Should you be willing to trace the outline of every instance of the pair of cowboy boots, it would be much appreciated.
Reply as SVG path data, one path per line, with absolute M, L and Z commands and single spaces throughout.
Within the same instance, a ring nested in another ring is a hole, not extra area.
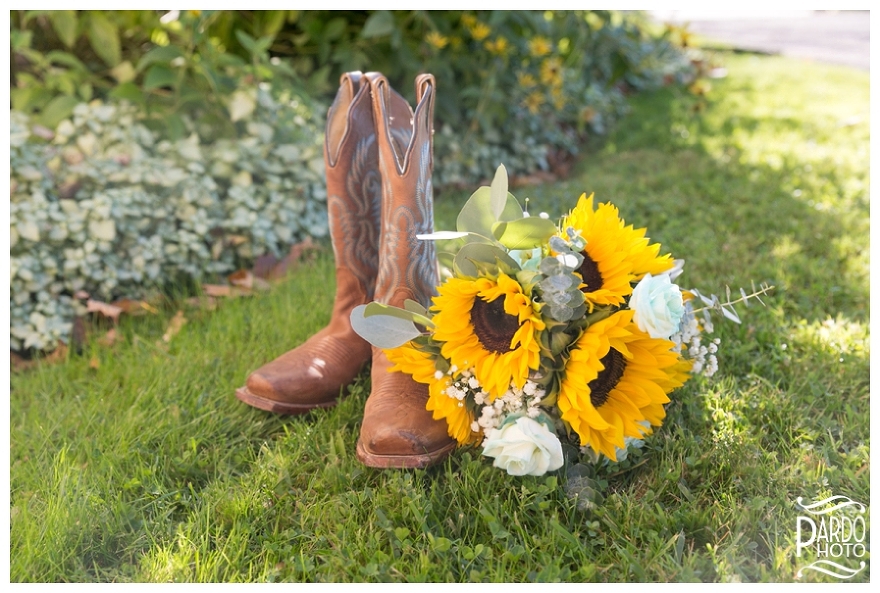
M 357 447 L 357 458 L 370 467 L 422 468 L 444 459 L 455 446 L 443 421 L 434 420 L 425 407 L 428 397 L 427 385 L 415 382 L 408 374 L 388 372 L 391 365 L 381 349 L 372 347 L 351 329 L 350 314 L 355 307 L 374 300 L 401 308 L 407 298 L 428 307 L 439 278 L 433 242 L 417 240 L 416 235 L 433 232 L 432 157 L 432 131 L 435 79 L 428 73 L 416 78 L 417 105 L 414 111 L 381 74 L 353 72 L 341 76 L 340 88 L 328 114 L 324 152 L 326 169 L 328 216 L 335 261 L 336 293 L 330 323 L 306 342 L 253 372 L 236 394 L 240 401 L 260 409 L 281 414 L 302 414 L 316 408 L 330 408 L 367 362 L 371 361 L 372 390 L 367 401 Z

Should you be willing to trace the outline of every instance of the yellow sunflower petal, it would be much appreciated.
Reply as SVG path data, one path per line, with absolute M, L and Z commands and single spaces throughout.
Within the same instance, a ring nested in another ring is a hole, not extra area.
M 476 442 L 482 437 L 470 429 L 474 419 L 471 413 L 458 400 L 445 393 L 451 382 L 447 375 L 437 376 L 437 370 L 432 356 L 428 353 L 419 350 L 409 342 L 396 348 L 385 350 L 385 354 L 393 365 L 389 370 L 393 372 L 401 372 L 411 375 L 415 381 L 429 385 L 429 398 L 426 404 L 426 410 L 433 412 L 432 417 L 436 420 L 446 420 L 448 433 L 461 444 Z
M 662 405 L 669 402 L 668 394 L 686 380 L 689 366 L 673 349 L 674 345 L 672 341 L 652 338 L 632 323 L 632 311 L 624 310 L 590 326 L 578 340 L 567 361 L 558 399 L 561 416 L 579 436 L 581 444 L 616 460 L 615 449 L 623 447 L 625 437 L 641 438 L 651 430 L 646 424 L 659 426 L 666 415 Z
M 646 229 L 634 229 L 632 225 L 627 226 L 620 217 L 618 208 L 609 203 L 603 203 L 594 208 L 592 195 L 583 194 L 579 199 L 577 205 L 562 222 L 560 236 L 565 237 L 565 230 L 572 226 L 586 242 L 583 253 L 585 260 L 579 271 L 585 283 L 581 286 L 591 311 L 594 305 L 610 305 L 619 306 L 632 291 L 632 283 L 642 278 L 645 273 L 659 274 L 672 268 L 674 263 L 670 254 L 659 256 L 660 244 L 650 244 L 645 235 Z

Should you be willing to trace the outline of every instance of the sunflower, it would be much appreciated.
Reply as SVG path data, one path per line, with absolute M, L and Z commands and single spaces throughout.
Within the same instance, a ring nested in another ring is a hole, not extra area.
M 472 368 L 475 376 L 492 401 L 506 392 L 513 383 L 521 390 L 531 370 L 539 369 L 540 332 L 545 326 L 531 300 L 516 280 L 501 272 L 496 279 L 483 277 L 478 279 L 452 278 L 439 287 L 439 295 L 434 297 L 432 309 L 435 327 L 433 339 L 442 343 L 441 354 L 457 368 L 463 370 Z
M 635 276 L 634 281 L 639 281 L 647 272 L 655 276 L 672 269 L 675 263 L 670 253 L 659 257 L 660 243 L 649 244 L 649 240 L 645 235 L 647 228 L 635 229 L 631 224 L 624 228 L 629 238 L 627 250 L 630 254 L 630 260 L 632 264 L 632 272 Z
M 659 427 L 665 415 L 663 404 L 670 402 L 667 394 L 687 380 L 687 363 L 680 360 L 671 341 L 652 338 L 632 323 L 632 310 L 623 310 L 589 327 L 578 340 L 565 367 L 565 378 L 561 381 L 558 403 L 563 418 L 580 437 L 581 444 L 616 461 L 616 448 L 625 448 L 624 437 L 642 438 L 652 430 L 643 423 Z
M 632 293 L 632 282 L 639 280 L 647 271 L 657 275 L 672 268 L 673 260 L 669 254 L 658 258 L 659 244 L 649 245 L 649 240 L 645 236 L 646 229 L 634 229 L 632 225 L 626 226 L 616 207 L 609 203 L 600 204 L 594 210 L 592 194 L 588 199 L 583 193 L 575 207 L 562 222 L 561 229 L 574 228 L 587 243 L 582 253 L 584 260 L 578 271 L 583 279 L 582 289 L 592 312 L 593 305 L 620 305 L 624 303 L 624 298 Z
M 445 419 L 449 435 L 457 440 L 462 445 L 479 441 L 480 434 L 472 431 L 471 426 L 474 419 L 470 411 L 457 399 L 448 395 L 445 391 L 451 383 L 450 377 L 437 371 L 432 355 L 413 346 L 412 341 L 396 348 L 384 350 L 388 360 L 394 364 L 389 370 L 410 374 L 414 380 L 429 386 L 429 396 L 426 406 L 427 410 L 433 412 L 432 417 L 436 420 Z

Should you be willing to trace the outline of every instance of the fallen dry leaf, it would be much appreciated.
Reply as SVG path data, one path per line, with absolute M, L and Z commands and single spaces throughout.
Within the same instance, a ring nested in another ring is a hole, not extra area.
M 15 371 L 23 371 L 34 367 L 39 364 L 54 364 L 66 360 L 68 351 L 68 346 L 63 342 L 59 342 L 55 350 L 41 358 L 27 359 L 12 350 L 10 351 L 11 359 L 11 368 Z
M 18 372 L 26 370 L 30 368 L 36 364 L 36 361 L 32 360 L 28 360 L 24 358 L 20 355 L 13 351 L 10 351 L 11 360 L 10 362 L 12 370 Z
M 114 323 L 118 322 L 119 315 L 123 312 L 123 309 L 117 306 L 97 300 L 89 299 L 87 302 L 87 312 L 97 312 L 108 318 L 112 319 Z
M 142 315 L 148 313 L 157 314 L 158 310 L 145 301 L 123 298 L 115 301 L 110 305 L 120 308 L 124 313 L 132 315 Z
M 254 275 L 248 270 L 241 269 L 227 276 L 227 279 L 232 285 L 242 287 L 250 290 L 253 286 Z
M 93 356 L 90 360 L 89 362 L 89 366 L 91 369 L 98 370 L 100 367 L 100 361 L 97 356 Z
M 178 333 L 186 322 L 187 321 L 182 310 L 178 310 L 177 312 L 171 320 L 162 338 L 163 341 L 167 343 Z

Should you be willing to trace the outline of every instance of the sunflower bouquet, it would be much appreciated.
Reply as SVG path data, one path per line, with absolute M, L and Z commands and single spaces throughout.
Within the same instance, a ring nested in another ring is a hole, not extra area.
M 594 204 L 593 196 L 582 195 L 573 209 L 556 224 L 545 215 L 531 217 L 509 191 L 506 170 L 500 166 L 491 185 L 477 189 L 458 215 L 456 230 L 417 236 L 421 240 L 457 240 L 457 253 L 440 253 L 440 264 L 447 272 L 429 309 L 409 300 L 402 310 L 375 302 L 355 308 L 350 319 L 356 332 L 386 353 L 395 370 L 429 386 L 428 410 L 447 423 L 449 434 L 461 445 L 478 446 L 499 467 L 514 475 L 541 475 L 564 465 L 563 443 L 570 444 L 590 460 L 618 460 L 631 444 L 637 443 L 662 424 L 670 393 L 695 374 L 711 375 L 717 368 L 718 339 L 702 343 L 702 334 L 713 331 L 709 312 L 715 310 L 738 322 L 732 304 L 765 293 L 769 286 L 735 301 L 707 297 L 694 290 L 682 290 L 675 282 L 684 264 L 648 241 L 645 229 L 626 225 L 612 203 Z

